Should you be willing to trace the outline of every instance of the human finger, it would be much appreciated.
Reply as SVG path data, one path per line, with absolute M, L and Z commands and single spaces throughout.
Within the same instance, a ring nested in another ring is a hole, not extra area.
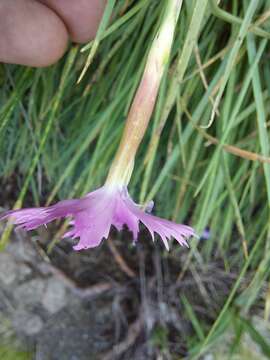
M 70 0 L 37 0 L 54 10 L 64 22 L 67 28 L 72 41 L 79 43 L 83 43 L 88 41 L 94 38 L 104 10 L 106 4 L 106 0 L 76 0 L 78 1 Z
M 64 54 L 68 40 L 68 33 L 64 24 L 54 11 L 43 4 L 33 0 L 9 0 L 0 2 L 0 61 L 5 62 L 40 67 L 49 65 L 55 62 Z

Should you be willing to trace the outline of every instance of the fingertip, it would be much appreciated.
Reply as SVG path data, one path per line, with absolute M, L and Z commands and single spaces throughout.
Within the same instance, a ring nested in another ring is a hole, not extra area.
M 87 42 L 95 37 L 96 33 L 104 11 L 106 4 L 106 0 L 76 0 L 78 1 L 70 0 L 38 0 L 40 1 L 48 6 L 56 12 L 61 18 L 65 23 L 72 41 L 78 43 L 83 43 Z
M 68 42 L 68 34 L 65 25 L 55 13 L 44 5 L 32 0 L 14 0 L 11 2 L 2 2 L 0 5 L 0 61 L 4 62 L 24 65 L 36 67 L 46 67 L 56 62 L 65 52 Z

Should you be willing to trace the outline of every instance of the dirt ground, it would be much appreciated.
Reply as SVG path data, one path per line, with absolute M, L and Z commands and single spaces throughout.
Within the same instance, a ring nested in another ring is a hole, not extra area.
M 43 230 L 37 234 L 14 231 L 12 240 L 0 257 L 0 333 L 2 337 L 11 332 L 24 348 L 33 352 L 36 360 L 135 359 L 171 359 L 186 355 L 186 339 L 193 334 L 193 329 L 182 303 L 183 296 L 190 302 L 198 317 L 207 323 L 212 322 L 227 293 L 233 280 L 233 275 L 228 276 L 217 264 L 210 265 L 198 276 L 198 269 L 191 263 L 187 271 L 183 273 L 184 265 L 190 250 L 176 247 L 169 253 L 165 252 L 159 243 L 152 244 L 147 233 L 142 233 L 138 245 L 132 246 L 129 234 L 125 231 L 119 235 L 113 232 L 111 239 L 106 241 L 97 249 L 78 252 L 72 251 L 72 244 L 64 239 L 54 247 L 50 255 L 46 253 L 49 232 Z

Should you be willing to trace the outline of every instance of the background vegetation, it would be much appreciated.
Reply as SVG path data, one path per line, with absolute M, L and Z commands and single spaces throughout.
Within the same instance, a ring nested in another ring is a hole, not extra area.
M 195 358 L 219 348 L 218 356 L 247 358 L 246 353 L 242 356 L 244 339 L 247 335 L 259 349 L 260 356 L 270 357 L 269 328 L 270 296 L 269 280 L 270 258 L 270 141 L 269 137 L 270 91 L 269 41 L 270 35 L 270 0 L 221 1 L 218 8 L 215 0 L 186 1 L 182 9 L 173 48 L 170 65 L 164 77 L 153 117 L 137 158 L 130 188 L 133 199 L 142 202 L 155 199 L 155 213 L 166 218 L 191 224 L 201 236 L 200 240 L 193 239 L 189 250 L 183 249 L 173 242 L 170 254 L 158 245 L 153 245 L 145 232 L 140 239 L 140 249 L 146 259 L 155 253 L 161 266 L 147 266 L 143 276 L 154 279 L 153 292 L 162 286 L 163 302 L 176 308 L 178 322 L 184 321 L 186 325 L 182 330 L 159 319 L 146 337 L 159 353 L 165 356 Z M 110 1 L 96 39 L 82 49 L 72 45 L 65 57 L 56 65 L 46 69 L 34 69 L 2 64 L 0 68 L 0 149 L 1 203 L 3 207 L 43 205 L 65 198 L 78 197 L 102 185 L 119 141 L 127 113 L 143 70 L 147 52 L 162 16 L 165 1 L 145 0 Z M 118 237 L 115 241 L 128 265 L 134 268 L 136 280 L 142 281 L 141 261 L 130 245 L 130 235 L 126 234 L 124 240 Z M 65 224 L 52 230 L 53 238 L 47 246 L 52 250 L 64 230 Z M 75 85 L 90 51 L 91 64 L 81 82 Z M 11 228 L 7 226 L 0 241 L 3 250 L 7 243 Z M 93 257 L 95 253 L 90 251 L 86 256 Z M 161 303 L 159 296 L 154 296 L 157 303 Z M 170 293 L 173 284 L 175 291 Z

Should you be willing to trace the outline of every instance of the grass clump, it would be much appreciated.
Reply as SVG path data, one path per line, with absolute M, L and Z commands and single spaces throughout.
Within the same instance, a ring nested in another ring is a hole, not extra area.
M 265 288 L 269 280 L 270 170 L 269 115 L 270 111 L 269 24 L 269 0 L 237 1 L 222 1 L 218 7 L 216 1 L 196 1 L 185 1 L 178 26 L 169 68 L 164 77 L 152 121 L 137 158 L 130 189 L 135 199 L 145 202 L 153 198 L 156 202 L 156 213 L 179 222 L 187 221 L 194 226 L 199 235 L 209 232 L 208 240 L 194 240 L 179 271 L 179 279 L 183 279 L 194 263 L 203 272 L 210 262 L 218 261 L 226 273 L 236 273 L 237 277 L 218 310 L 203 324 L 190 299 L 183 297 L 183 307 L 194 331 L 193 339 L 189 339 L 186 351 L 194 358 L 210 350 L 224 334 L 232 311 L 239 309 L 235 314 L 243 332 L 247 331 L 267 355 L 270 346 L 247 325 L 251 312 L 257 309 L 269 319 L 269 296 Z M 79 196 L 99 186 L 103 181 L 118 144 L 127 112 L 142 73 L 147 52 L 163 12 L 163 2 L 151 0 L 129 1 L 109 1 L 106 16 L 95 41 L 87 45 L 81 54 L 77 46 L 72 46 L 62 61 L 48 69 L 36 70 L 15 66 L 1 65 L 0 118 L 0 141 L 1 151 L 0 170 L 2 189 L 11 186 L 12 190 L 3 205 L 15 206 L 48 204 L 60 198 Z M 91 63 L 80 83 L 75 86 L 88 56 Z M 178 256 L 183 250 L 175 246 L 168 258 Z M 2 245 L 6 244 L 10 230 L 6 230 L 1 240 Z M 199 275 L 197 285 L 205 287 Z M 109 16 L 111 25 L 105 26 Z

